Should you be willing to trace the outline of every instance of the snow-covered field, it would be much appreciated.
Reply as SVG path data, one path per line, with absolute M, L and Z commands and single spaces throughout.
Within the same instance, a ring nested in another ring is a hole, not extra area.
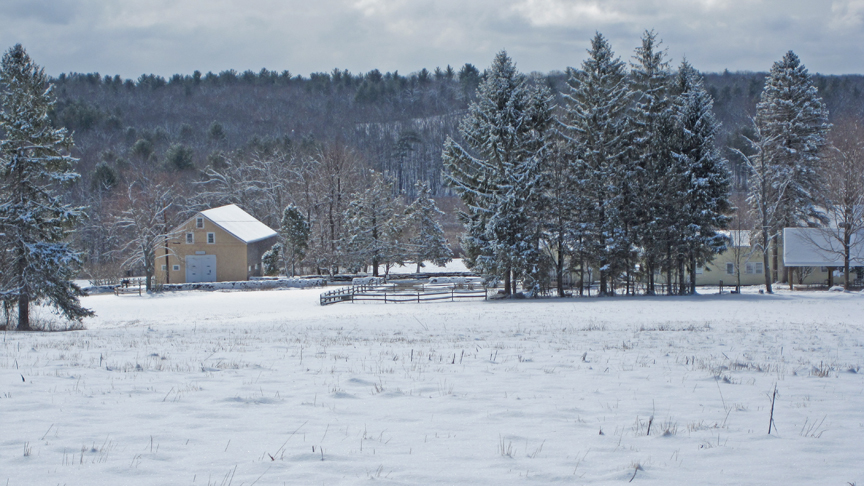
M 0 347 L 0 484 L 233 484 L 351 484 L 377 479 L 393 484 L 625 484 L 864 484 L 864 295 L 829 292 L 555 300 L 385 305 L 381 303 L 318 305 L 319 288 L 248 292 L 182 292 L 142 297 L 99 295 L 83 299 L 99 316 L 86 322 L 86 331 L 58 333 L 4 333 Z M 771 397 L 776 384 L 775 430 L 768 434 Z

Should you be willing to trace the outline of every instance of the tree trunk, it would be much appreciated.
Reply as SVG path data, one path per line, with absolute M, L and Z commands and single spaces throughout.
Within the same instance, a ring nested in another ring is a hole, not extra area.
M 691 254 L 690 261 L 690 287 L 689 292 L 692 296 L 696 294 L 695 286 L 696 288 L 696 260 L 695 255 Z
M 564 283 L 563 270 L 564 264 L 563 245 L 561 242 L 559 236 L 558 253 L 558 257 L 556 263 L 556 277 L 557 289 L 559 297 L 561 298 L 565 297 L 564 292 Z
M 851 233 L 849 229 L 852 225 L 847 224 L 844 230 L 844 289 L 849 292 L 850 288 L 849 279 L 850 267 L 850 253 Z
M 29 318 L 29 305 L 30 301 L 29 296 L 29 291 L 25 286 L 19 295 L 18 304 L 18 309 L 19 313 L 18 320 L 18 331 L 29 331 L 31 328 Z
M 505 269 L 504 282 L 504 292 L 505 296 L 509 296 L 511 295 L 511 291 L 510 287 L 511 279 L 510 270 L 509 266 Z
M 580 282 L 579 293 L 580 297 L 584 296 L 585 276 L 585 261 L 583 257 L 580 262 Z
M 765 277 L 766 293 L 773 294 L 772 285 L 772 272 L 773 270 L 769 263 L 769 259 L 768 234 L 767 227 L 763 226 L 763 257 L 763 264 L 765 272 Z
M 771 246 L 772 256 L 772 272 L 773 282 L 779 282 L 779 270 L 778 261 L 779 263 L 778 254 L 778 241 L 776 238 Z
M 647 280 L 647 284 L 646 295 L 656 295 L 654 273 L 654 264 L 653 259 L 649 258 L 646 262 Z
M 601 266 L 600 275 L 600 286 L 599 293 L 602 297 L 603 296 L 607 295 L 607 282 L 606 271 L 601 269 L 603 268 Z

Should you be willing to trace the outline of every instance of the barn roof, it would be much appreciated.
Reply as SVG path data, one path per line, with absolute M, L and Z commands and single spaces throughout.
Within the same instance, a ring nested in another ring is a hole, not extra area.
M 200 214 L 221 228 L 239 239 L 245 243 L 252 243 L 277 235 L 275 231 L 246 212 L 234 204 L 228 205 L 203 211 Z

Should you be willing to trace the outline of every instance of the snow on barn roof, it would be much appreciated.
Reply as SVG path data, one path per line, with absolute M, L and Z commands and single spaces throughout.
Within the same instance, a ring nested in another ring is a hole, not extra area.
M 228 205 L 203 211 L 200 214 L 215 224 L 247 244 L 259 241 L 277 235 L 275 231 L 238 207 L 233 204 Z

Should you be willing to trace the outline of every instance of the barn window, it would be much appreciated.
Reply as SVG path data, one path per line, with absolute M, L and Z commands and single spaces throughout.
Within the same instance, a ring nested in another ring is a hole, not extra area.
M 698 276 L 698 274 L 703 274 L 704 272 L 704 267 L 701 266 L 697 266 L 695 270 L 695 272 Z
M 756 274 L 762 274 L 763 272 L 763 263 L 755 263 L 754 268 Z
M 207 243 L 210 244 L 214 244 L 215 242 L 215 233 L 211 232 L 208 232 L 207 235 Z
M 161 265 L 161 269 L 162 271 L 166 271 L 167 269 L 167 265 Z
M 203 217 L 197 217 L 196 220 L 196 228 L 200 228 L 198 229 L 204 228 L 204 224 Z
M 180 270 L 180 266 L 175 264 L 175 265 L 172 266 L 172 270 L 174 271 L 178 271 Z
M 726 265 L 726 273 L 729 275 L 734 275 L 735 272 L 735 268 L 734 263 L 730 262 L 727 262 Z
M 187 232 L 186 235 L 186 244 L 194 244 L 194 233 L 190 232 Z

